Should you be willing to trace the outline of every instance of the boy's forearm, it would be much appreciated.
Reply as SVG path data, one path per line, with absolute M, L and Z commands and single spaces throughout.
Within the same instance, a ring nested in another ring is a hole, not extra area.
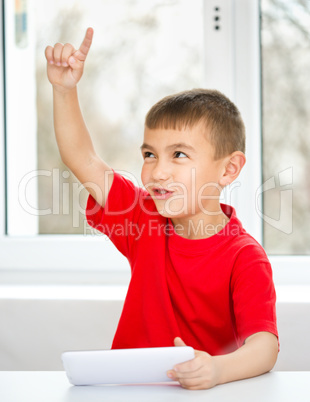
M 54 88 L 53 91 L 54 125 L 56 138 L 62 160 L 74 173 L 75 167 L 79 167 L 82 165 L 89 164 L 94 156 L 95 152 L 91 139 L 87 129 L 80 109 L 76 87 L 66 91 L 60 91 Z
M 221 384 L 242 379 L 249 378 L 265 373 L 271 370 L 276 362 L 278 353 L 278 342 L 276 336 L 267 332 L 259 332 L 249 337 L 243 346 L 234 352 L 229 354 L 214 357 L 219 375 L 219 379 L 218 383 Z

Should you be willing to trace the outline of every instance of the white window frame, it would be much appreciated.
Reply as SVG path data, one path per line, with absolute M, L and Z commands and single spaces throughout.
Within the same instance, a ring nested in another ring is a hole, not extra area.
M 37 217 L 25 213 L 18 202 L 18 187 L 23 177 L 28 173 L 36 169 L 36 137 L 35 116 L 30 116 L 26 113 L 17 117 L 9 110 L 12 103 L 11 95 L 16 94 L 16 72 L 6 67 L 6 82 L 0 81 L 0 108 L 1 112 L 0 159 L 0 275 L 6 282 L 21 283 L 29 282 L 70 283 L 81 282 L 111 284 L 122 284 L 128 282 L 130 272 L 128 262 L 115 248 L 110 242 L 102 237 L 87 238 L 81 235 L 37 235 Z M 221 90 L 229 96 L 239 107 L 247 128 L 247 164 L 240 178 L 240 186 L 232 192 L 229 200 L 236 208 L 238 214 L 246 229 L 261 243 L 263 223 L 256 210 L 256 193 L 256 189 L 262 184 L 261 107 L 260 36 L 260 15 L 259 0 L 204 0 L 205 78 L 204 86 Z M 3 38 L 1 38 L 0 73 L 4 77 L 3 65 L 10 63 L 10 57 L 17 57 L 22 65 L 26 59 L 29 66 L 18 72 L 21 84 L 25 85 L 20 93 L 19 102 L 35 105 L 35 90 L 33 73 L 34 69 L 29 61 L 34 55 L 34 49 L 29 48 L 15 50 L 14 45 L 14 22 L 6 17 L 5 34 L 6 59 L 3 58 Z M 274 271 L 276 285 L 310 285 L 310 256 L 270 256 Z M 221 30 L 214 30 L 214 8 L 219 6 L 221 19 Z M 4 87 L 6 87 L 7 114 L 6 125 L 8 134 L 5 142 L 4 97 Z M 14 2 L 4 0 L 6 16 L 11 15 Z M 31 203 L 35 209 L 36 193 L 33 189 Z M 32 25 L 29 20 L 29 44 L 34 34 L 31 30 Z M 20 169 L 11 168 L 18 157 Z M 18 223 L 18 236 L 12 236 L 17 231 L 12 222 Z M 25 147 L 29 141 L 33 144 L 32 151 Z M 24 126 L 28 127 L 27 133 L 20 132 Z M 23 154 L 23 149 L 27 149 L 27 155 Z M 239 85 L 235 83 L 247 83 L 247 85 Z M 36 188 L 35 181 L 31 184 Z

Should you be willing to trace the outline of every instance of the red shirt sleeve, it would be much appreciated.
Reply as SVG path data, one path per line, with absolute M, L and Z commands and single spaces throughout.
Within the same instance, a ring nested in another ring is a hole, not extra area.
M 242 248 L 236 260 L 232 274 L 231 287 L 233 306 L 233 311 L 237 333 L 242 345 L 247 337 L 255 333 L 263 331 L 270 332 L 278 337 L 276 317 L 276 295 L 272 275 L 272 271 L 270 263 L 262 248 L 254 245 L 250 245 Z
M 137 228 L 137 222 L 140 211 L 139 206 L 141 202 L 141 198 L 146 192 L 141 188 L 134 186 L 134 184 L 119 174 L 114 171 L 114 178 L 104 208 L 98 204 L 90 194 L 87 202 L 86 211 L 86 217 L 89 225 L 108 236 L 122 254 L 129 258 L 130 242 L 134 239 Z

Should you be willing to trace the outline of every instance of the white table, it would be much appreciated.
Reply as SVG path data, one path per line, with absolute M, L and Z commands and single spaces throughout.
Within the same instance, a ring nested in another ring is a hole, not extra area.
M 171 402 L 175 401 L 180 402 L 186 401 L 203 402 L 310 402 L 310 372 L 273 372 L 254 378 L 217 386 L 209 390 L 191 391 L 183 389 L 176 383 L 137 385 L 122 385 L 86 387 L 76 387 L 70 385 L 64 372 L 4 372 L 0 373 L 0 402 L 7 402 L 117 402 L 122 401 L 131 402 Z

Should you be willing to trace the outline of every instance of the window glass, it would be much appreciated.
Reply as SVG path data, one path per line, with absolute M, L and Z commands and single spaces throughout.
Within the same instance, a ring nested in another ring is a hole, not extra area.
M 310 156 L 310 81 L 309 77 L 310 65 L 310 2 L 303 0 L 262 0 L 262 68 L 263 90 L 263 175 L 264 189 L 263 193 L 264 215 L 264 244 L 266 251 L 270 254 L 310 254 L 310 233 L 308 228 L 310 219 L 310 181 L 309 176 Z
M 78 48 L 88 26 L 92 26 L 95 32 L 93 44 L 87 61 L 85 73 L 79 85 L 79 92 L 81 107 L 88 127 L 98 153 L 113 169 L 131 172 L 140 185 L 140 169 L 142 162 L 139 147 L 142 142 L 144 118 L 150 107 L 163 96 L 186 89 L 202 86 L 203 68 L 203 22 L 202 1 L 178 0 L 117 0 L 60 1 L 46 2 L 35 0 L 37 104 L 38 132 L 38 169 L 46 171 L 46 175 L 41 174 L 39 178 L 39 209 L 51 212 L 39 217 L 39 234 L 85 233 L 84 210 L 87 194 L 77 182 L 75 178 L 61 162 L 53 131 L 51 87 L 46 77 L 44 50 L 47 45 L 59 42 L 71 42 Z

